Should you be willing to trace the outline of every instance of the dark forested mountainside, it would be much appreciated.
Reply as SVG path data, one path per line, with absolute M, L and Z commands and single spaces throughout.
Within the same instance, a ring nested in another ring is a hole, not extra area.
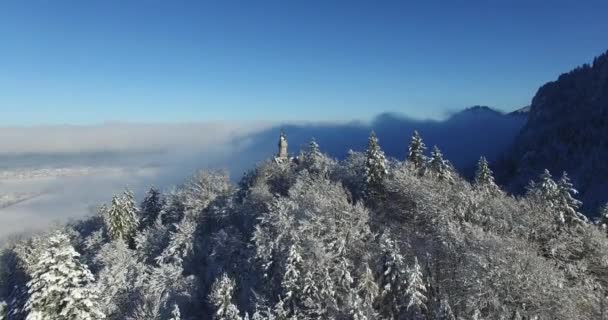
M 540 173 L 546 168 L 557 175 L 566 170 L 579 189 L 581 198 L 586 204 L 585 210 L 591 211 L 608 199 L 608 166 L 605 162 L 608 158 L 608 52 L 594 59 L 591 65 L 586 64 L 561 76 L 555 81 L 546 84 L 540 88 L 531 103 L 528 120 L 515 141 L 512 148 L 506 152 L 507 159 L 501 166 L 500 181 L 509 185 L 509 189 L 517 192 L 522 191 L 530 179 Z
M 237 185 L 233 185 L 225 172 L 199 172 L 179 187 L 163 192 L 153 189 L 138 204 L 129 190 L 101 206 L 98 215 L 11 244 L 0 254 L 0 319 L 219 319 L 223 320 L 252 319 L 428 319 L 446 320 L 467 319 L 606 319 L 608 279 L 608 208 L 604 209 L 604 218 L 594 225 L 578 212 L 581 205 L 566 174 L 556 181 L 546 172 L 536 179 L 525 196 L 514 198 L 497 187 L 487 160 L 480 158 L 473 184 L 461 178 L 436 146 L 429 154 L 421 135 L 414 133 L 403 160 L 387 160 L 376 135 L 371 133 L 365 153 L 353 152 L 339 162 L 321 153 L 314 140 L 295 159 L 284 155 L 264 162 L 245 174 Z
M 319 124 L 286 125 L 269 129 L 254 135 L 246 137 L 249 146 L 240 153 L 243 157 L 263 160 L 273 149 L 273 145 L 267 142 L 275 140 L 281 129 L 289 133 L 290 145 L 297 148 L 305 147 L 312 136 L 322 146 L 323 152 L 336 159 L 346 159 L 349 150 L 364 150 L 367 136 L 372 129 L 383 142 L 383 148 L 387 156 L 403 159 L 407 151 L 407 145 L 398 137 L 408 136 L 412 131 L 417 130 L 424 136 L 429 145 L 439 145 L 444 153 L 451 161 L 453 165 L 468 176 L 473 174 L 475 164 L 481 153 L 493 162 L 509 147 L 524 124 L 528 115 L 524 113 L 510 113 L 506 114 L 484 106 L 474 106 L 455 113 L 444 120 L 419 120 L 388 113 L 377 116 L 371 123 Z M 242 157 L 236 156 L 233 161 L 239 162 Z

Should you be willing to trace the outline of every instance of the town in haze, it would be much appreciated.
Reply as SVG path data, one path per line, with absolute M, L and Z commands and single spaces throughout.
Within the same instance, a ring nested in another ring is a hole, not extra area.
M 608 3 L 597 1 L 306 1 L 58 1 L 0 1 L 0 235 L 0 320 L 313 320 L 608 320 L 608 18 Z

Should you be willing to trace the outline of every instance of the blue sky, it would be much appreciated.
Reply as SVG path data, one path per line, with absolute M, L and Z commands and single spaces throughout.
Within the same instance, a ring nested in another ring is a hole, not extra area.
M 89 124 L 107 121 L 150 122 L 281 120 L 332 120 L 369 119 L 380 112 L 393 111 L 419 118 L 443 116 L 448 112 L 479 103 L 508 111 L 526 105 L 539 86 L 578 65 L 587 62 L 607 49 L 608 1 L 519 0 L 383 1 L 171 1 L 167 0 L 115 1 L 47 1 L 7 0 L 0 2 L 0 126 L 48 124 Z

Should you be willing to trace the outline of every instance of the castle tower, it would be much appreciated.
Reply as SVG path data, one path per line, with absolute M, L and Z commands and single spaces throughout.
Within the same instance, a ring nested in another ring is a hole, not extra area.
M 282 129 L 280 135 L 278 145 L 279 152 L 278 150 L 277 160 L 282 161 L 288 160 L 288 154 L 287 149 L 288 145 L 287 140 L 285 134 L 283 130 Z

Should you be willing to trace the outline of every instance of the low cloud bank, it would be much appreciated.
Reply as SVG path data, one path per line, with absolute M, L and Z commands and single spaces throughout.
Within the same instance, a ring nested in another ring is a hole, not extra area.
M 104 152 L 146 152 L 195 147 L 203 147 L 215 145 L 257 131 L 270 125 L 265 123 L 209 122 L 207 123 L 145 124 L 113 123 L 91 126 L 73 126 L 69 125 L 59 126 L 13 127 L 0 127 L 0 154 L 58 154 Z
M 139 196 L 151 185 L 163 188 L 180 183 L 195 170 L 203 168 L 223 168 L 227 162 L 239 170 L 250 164 L 249 160 L 236 161 L 230 157 L 247 147 L 248 137 L 261 130 L 268 128 L 268 124 L 258 123 L 195 123 L 189 124 L 108 124 L 96 126 L 64 126 L 0 128 L 0 217 L 0 241 L 16 234 L 39 231 L 51 225 L 93 214 L 99 204 L 110 200 L 112 195 L 129 187 Z

